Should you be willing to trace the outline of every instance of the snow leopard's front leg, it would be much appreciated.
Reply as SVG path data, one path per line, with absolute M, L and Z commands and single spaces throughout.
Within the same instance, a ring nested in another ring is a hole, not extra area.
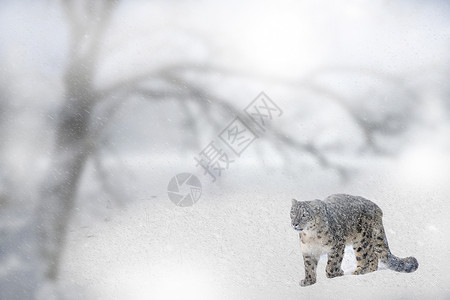
M 329 253 L 328 254 L 328 259 L 326 269 L 326 275 L 328 278 L 332 278 L 340 276 L 343 276 L 344 274 L 343 270 L 341 268 L 341 264 L 344 256 L 345 244 L 343 244 L 339 243 L 333 247 L 331 252 Z
M 305 277 L 300 283 L 301 286 L 306 286 L 314 284 L 316 281 L 316 271 L 319 258 L 319 256 L 315 256 L 310 254 L 303 254 L 304 263 L 305 267 Z

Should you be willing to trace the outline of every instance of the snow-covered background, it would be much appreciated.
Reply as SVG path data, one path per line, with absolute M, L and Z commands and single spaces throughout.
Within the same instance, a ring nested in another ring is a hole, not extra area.
M 167 198 L 163 185 L 154 187 L 155 198 L 144 196 L 125 209 L 113 210 L 107 219 L 90 225 L 80 220 L 70 234 L 70 242 L 66 266 L 62 275 L 65 290 L 78 291 L 78 298 L 109 299 L 241 299 L 296 299 L 300 298 L 327 299 L 331 298 L 362 299 L 399 298 L 418 299 L 429 298 L 444 299 L 449 296 L 449 275 L 446 269 L 450 262 L 447 255 L 450 244 L 448 214 L 450 207 L 448 199 L 450 188 L 447 183 L 449 159 L 443 160 L 442 153 L 433 153 L 439 161 L 429 160 L 434 167 L 425 166 L 421 171 L 429 173 L 442 171 L 442 177 L 434 177 L 430 187 L 427 174 L 408 177 L 409 167 L 402 163 L 386 166 L 382 162 L 359 174 L 355 181 L 344 186 L 318 175 L 305 178 L 294 178 L 280 171 L 266 172 L 261 168 L 250 186 L 247 180 L 239 179 L 238 173 L 247 169 L 244 165 L 235 169 L 222 186 L 210 186 L 197 204 L 188 208 L 176 208 Z M 329 194 L 343 191 L 368 197 L 378 203 L 384 211 L 384 222 L 392 252 L 400 256 L 416 256 L 420 265 L 418 272 L 407 274 L 384 270 L 362 276 L 349 275 L 356 266 L 352 250 L 348 250 L 342 267 L 348 276 L 329 280 L 325 275 L 326 258 L 319 261 L 318 282 L 311 287 L 301 288 L 298 283 L 304 276 L 303 263 L 297 233 L 291 229 L 287 213 L 290 208 L 290 199 L 294 196 L 301 199 L 323 198 Z M 406 154 L 404 164 L 412 163 Z M 170 173 L 162 178 L 170 178 Z
M 450 182 L 450 7 L 448 1 L 324 1 L 191 1 L 187 0 L 153 1 L 124 0 L 108 6 L 109 1 L 3 1 L 0 7 L 0 299 L 362 299 L 446 299 L 450 297 Z M 384 212 L 384 222 L 391 251 L 399 257 L 416 256 L 420 268 L 410 275 L 383 270 L 362 276 L 349 276 L 355 265 L 352 249 L 348 249 L 343 266 L 346 276 L 328 280 L 325 275 L 325 257 L 319 263 L 317 284 L 303 289 L 298 284 L 305 274 L 297 233 L 290 226 L 289 211 L 292 197 L 301 200 L 322 199 L 333 193 L 358 194 L 376 202 Z M 270 121 L 269 131 L 257 131 L 259 136 L 214 183 L 193 160 L 210 141 L 219 141 L 218 134 L 263 90 L 283 111 L 283 115 Z M 169 199 L 166 186 L 174 175 L 185 172 L 193 173 L 202 181 L 202 198 L 192 207 L 176 207 Z M 88 137 L 79 134 L 85 124 Z M 92 103 L 77 110 L 80 103 Z

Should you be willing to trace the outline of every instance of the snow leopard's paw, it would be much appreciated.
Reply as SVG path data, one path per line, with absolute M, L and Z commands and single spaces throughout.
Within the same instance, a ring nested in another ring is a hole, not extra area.
M 304 287 L 307 286 L 312 285 L 316 283 L 316 280 L 314 279 L 308 278 L 306 278 L 300 281 L 300 286 Z

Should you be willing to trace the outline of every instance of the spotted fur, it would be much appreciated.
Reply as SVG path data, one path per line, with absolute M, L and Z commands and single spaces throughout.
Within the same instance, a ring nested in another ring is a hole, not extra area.
M 328 278 L 344 275 L 341 265 L 346 245 L 352 245 L 356 256 L 357 266 L 354 275 L 369 273 L 378 270 L 378 260 L 385 264 L 389 269 L 400 272 L 414 272 L 418 267 L 418 263 L 415 257 L 399 258 L 390 252 L 382 221 L 382 211 L 375 203 L 358 196 L 338 194 L 329 196 L 325 200 L 303 201 L 292 200 L 291 215 L 291 223 L 294 229 L 300 232 L 300 241 L 305 267 L 305 278 L 300 283 L 303 287 L 316 283 L 316 272 L 317 264 L 321 254 L 328 253 L 326 272 Z

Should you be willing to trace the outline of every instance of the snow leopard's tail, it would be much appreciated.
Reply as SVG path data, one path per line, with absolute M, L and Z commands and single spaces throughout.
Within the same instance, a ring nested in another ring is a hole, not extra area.
M 418 269 L 418 260 L 414 257 L 399 258 L 391 253 L 388 244 L 384 229 L 382 223 L 380 227 L 375 233 L 375 250 L 381 262 L 386 265 L 390 269 L 399 272 L 411 273 Z

